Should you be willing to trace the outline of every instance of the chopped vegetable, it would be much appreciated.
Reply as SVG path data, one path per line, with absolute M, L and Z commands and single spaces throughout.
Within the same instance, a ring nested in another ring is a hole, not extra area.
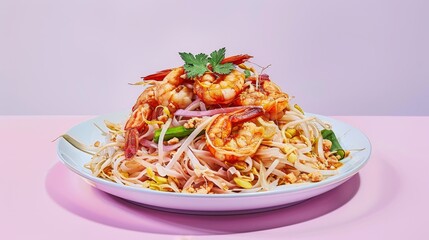
M 247 69 L 244 70 L 245 77 L 246 79 L 250 77 L 251 75 L 251 71 Z
M 331 130 L 330 130 L 325 129 L 321 131 L 323 139 L 326 139 L 331 141 L 332 143 L 330 150 L 332 152 L 336 152 L 336 156 L 339 156 L 339 160 L 342 160 L 345 156 L 345 152 L 339 143 L 337 138 L 334 132 Z
M 189 136 L 195 129 L 196 128 L 186 128 L 182 126 L 176 126 L 178 127 L 174 127 L 168 128 L 166 132 L 164 137 L 164 141 L 167 141 L 175 137 L 176 137 L 179 139 Z M 161 129 L 157 129 L 154 133 L 154 138 L 153 138 L 156 143 L 158 142 L 161 133 Z

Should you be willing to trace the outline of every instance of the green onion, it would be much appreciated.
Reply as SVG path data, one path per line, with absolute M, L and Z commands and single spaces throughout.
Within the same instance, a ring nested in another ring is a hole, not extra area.
M 334 132 L 331 130 L 330 130 L 325 129 L 321 131 L 323 139 L 325 139 L 330 140 L 332 144 L 331 147 L 330 151 L 332 152 L 336 152 L 336 155 L 340 157 L 339 160 L 342 160 L 345 156 L 345 152 L 344 150 L 339 143 L 337 138 Z
M 168 128 L 166 132 L 164 137 L 164 141 L 167 141 L 175 137 L 176 137 L 179 139 L 189 136 L 195 129 L 196 128 L 186 128 L 182 126 L 178 126 L 176 127 Z M 157 129 L 154 133 L 154 142 L 158 142 L 161 133 L 161 129 Z
M 251 76 L 251 72 L 247 69 L 244 70 L 245 78 L 245 79 L 249 78 Z

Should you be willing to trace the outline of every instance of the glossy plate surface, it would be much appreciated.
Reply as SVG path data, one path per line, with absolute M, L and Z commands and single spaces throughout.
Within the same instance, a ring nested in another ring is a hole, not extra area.
M 144 206 L 163 210 L 197 214 L 226 214 L 261 211 L 290 205 L 310 198 L 331 190 L 346 181 L 360 170 L 369 159 L 371 151 L 371 145 L 367 137 L 359 130 L 343 122 L 324 116 L 309 113 L 305 115 L 313 115 L 332 125 L 334 131 L 344 149 L 364 149 L 352 152 L 351 157 L 343 160 L 344 166 L 341 167 L 338 175 L 332 176 L 320 182 L 280 186 L 271 191 L 252 193 L 222 194 L 212 194 L 208 195 L 164 192 L 122 185 L 92 176 L 90 171 L 83 166 L 90 161 L 90 155 L 83 153 L 72 146 L 63 139 L 58 140 L 57 153 L 64 164 L 74 172 L 83 177 L 86 182 L 103 191 Z M 89 145 L 98 140 L 103 141 L 100 131 L 93 125 L 104 126 L 103 120 L 108 120 L 112 122 L 124 122 L 128 115 L 123 113 L 101 116 L 79 124 L 70 129 L 67 133 L 81 142 Z

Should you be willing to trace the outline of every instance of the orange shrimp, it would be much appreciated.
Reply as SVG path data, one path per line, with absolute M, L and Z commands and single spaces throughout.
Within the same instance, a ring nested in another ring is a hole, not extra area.
M 166 75 L 162 81 L 152 83 L 155 85 L 150 86 L 140 95 L 132 109 L 133 111 L 130 117 L 126 123 L 124 129 L 126 131 L 125 138 L 125 144 L 124 149 L 126 158 L 131 158 L 136 154 L 139 146 L 138 140 L 141 133 L 145 133 L 148 129 L 148 125 L 147 121 L 152 120 L 153 113 L 157 106 L 166 106 L 172 114 L 174 112 L 178 109 L 187 107 L 192 101 L 193 93 L 191 89 L 183 85 L 182 84 L 184 80 L 181 76 L 185 73 L 183 68 L 177 68 L 172 70 Z
M 153 113 L 153 109 L 157 106 L 157 102 L 155 98 L 155 86 L 150 86 L 145 89 L 141 95 L 140 95 L 132 109 L 133 111 L 131 115 L 125 125 L 124 130 L 126 131 L 125 138 L 125 144 L 124 148 L 125 152 L 125 157 L 130 158 L 134 156 L 137 152 L 138 148 L 139 137 L 139 133 L 147 131 L 148 127 L 144 119 L 150 119 Z
M 245 75 L 237 70 L 232 70 L 231 74 L 217 76 L 216 74 L 212 73 L 208 73 L 204 74 L 201 78 L 196 78 L 194 85 L 194 91 L 198 96 L 204 103 L 209 105 L 220 104 L 228 104 L 234 101 L 234 100 L 242 90 L 244 86 L 245 80 Z
M 240 161 L 244 160 L 249 156 L 254 155 L 263 140 L 264 128 L 258 126 L 254 123 L 249 121 L 259 116 L 263 115 L 263 109 L 260 107 L 249 107 L 232 113 L 221 114 L 213 120 L 207 128 L 206 133 L 206 140 L 209 151 L 218 159 L 230 162 Z
M 183 68 L 176 68 L 166 75 L 164 79 L 160 82 L 156 82 L 156 98 L 159 104 L 160 105 L 168 107 L 171 113 L 175 112 L 178 109 L 182 109 L 187 107 L 192 101 L 193 93 L 192 91 L 193 90 L 182 84 L 185 80 L 183 76 L 185 72 Z
M 153 112 L 157 106 L 166 106 L 172 114 L 178 109 L 186 108 L 192 101 L 193 95 L 193 91 L 188 87 L 184 85 L 184 81 L 188 80 L 183 67 L 166 69 L 153 74 L 142 77 L 143 81 L 156 80 L 152 82 L 153 86 L 148 87 L 139 97 L 132 109 L 133 111 L 125 126 L 125 144 L 124 148 L 126 158 L 131 158 L 136 154 L 139 146 L 138 139 L 140 134 L 146 132 L 148 128 L 147 120 L 152 120 Z M 208 74 L 202 77 L 203 82 L 197 80 L 194 84 L 194 90 L 199 97 L 208 104 L 224 104 L 232 102 L 239 93 L 243 87 L 244 81 L 244 75 L 238 71 L 234 70 L 231 74 L 219 77 Z M 238 55 L 225 58 L 221 63 L 232 63 L 237 65 L 245 62 L 253 56 L 246 55 Z M 228 89 L 216 91 L 219 87 Z M 233 89 L 228 88 L 233 87 Z
M 260 86 L 257 87 L 253 84 L 249 85 L 244 91 L 243 90 L 233 104 L 240 106 L 262 106 L 265 112 L 265 116 L 272 120 L 278 120 L 283 116 L 286 111 L 290 109 L 289 104 L 289 96 L 281 90 L 279 86 L 278 86 L 269 79 L 268 75 L 263 75 L 259 76 Z M 256 83 L 256 79 L 254 77 L 250 79 Z
M 153 110 L 158 104 L 155 98 L 155 86 L 150 86 L 145 89 L 141 95 L 140 95 L 132 109 L 132 113 L 131 116 L 126 123 L 124 130 L 129 130 L 127 129 L 135 128 L 140 131 L 144 131 L 145 125 L 144 119 L 148 119 L 151 117 Z
M 234 69 L 230 74 L 222 75 L 211 73 L 205 73 L 202 77 L 194 79 L 194 91 L 198 96 L 204 103 L 209 105 L 218 104 L 228 104 L 232 102 L 242 90 L 244 85 L 244 81 L 245 77 L 244 74 Z M 252 57 L 252 56 L 246 54 L 242 55 L 231 56 L 226 58 L 220 63 L 232 63 L 236 65 L 242 64 Z M 143 77 L 143 80 L 154 80 L 158 81 L 165 78 L 169 74 L 174 70 L 172 69 L 166 69 L 154 74 Z M 182 67 L 176 69 L 181 69 L 184 71 Z M 207 66 L 210 68 L 212 66 Z

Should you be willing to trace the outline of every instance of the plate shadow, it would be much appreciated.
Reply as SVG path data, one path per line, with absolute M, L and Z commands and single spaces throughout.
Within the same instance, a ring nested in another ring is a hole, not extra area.
M 157 210 L 137 205 L 99 190 L 86 183 L 78 176 L 61 163 L 56 163 L 49 171 L 45 180 L 45 187 L 48 194 L 55 203 L 73 214 L 95 222 L 119 228 L 150 233 L 181 235 L 206 235 L 240 233 L 265 230 L 293 225 L 323 216 L 339 208 L 351 200 L 357 192 L 360 186 L 360 175 L 356 174 L 343 184 L 325 193 L 294 205 L 258 213 L 213 216 L 205 215 L 197 215 L 174 213 Z

